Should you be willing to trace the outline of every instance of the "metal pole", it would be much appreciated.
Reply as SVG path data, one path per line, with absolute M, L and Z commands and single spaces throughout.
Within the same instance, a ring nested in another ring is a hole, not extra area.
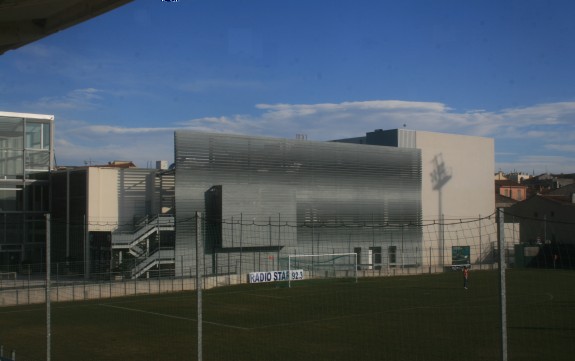
M 507 361 L 507 324 L 506 301 L 506 276 L 505 249 L 506 249 L 504 233 L 504 219 L 503 208 L 498 208 L 498 234 L 499 258 L 500 288 L 501 332 L 501 361 Z
M 402 223 L 401 228 L 401 247 L 402 267 L 401 267 L 403 270 L 404 266 L 404 226 Z
M 70 251 L 70 209 L 70 172 L 69 168 L 66 172 L 66 259 L 65 257 L 66 263 L 66 268 L 69 269 Z
M 234 218 L 232 215 L 231 220 L 231 246 L 233 249 L 234 245 Z M 232 273 L 231 268 L 230 257 L 230 253 L 232 252 L 228 252 L 228 274 L 230 275 L 230 279 L 231 279 L 231 275 Z M 235 268 L 233 273 L 237 273 L 237 268 Z M 234 261 L 236 262 L 236 266 L 237 264 L 236 258 L 234 255 Z
M 432 246 L 430 246 L 429 249 L 429 273 L 431 274 L 432 270 L 431 272 L 432 266 Z
M 354 254 L 355 262 L 354 270 L 355 276 L 355 283 L 359 282 L 358 281 L 357 265 L 358 263 L 357 259 L 358 257 L 357 253 Z
M 158 213 L 156 223 L 158 242 L 158 273 L 161 274 L 161 241 L 160 222 L 160 217 Z
M 373 212 L 371 215 L 371 246 L 374 247 L 375 247 L 375 222 L 373 219 Z M 371 263 L 373 264 L 373 258 L 372 259 Z M 371 256 L 373 257 L 373 255 Z
M 278 269 L 280 269 L 281 268 L 280 263 L 280 254 L 281 242 L 280 244 L 281 236 L 281 213 L 278 213 L 278 242 L 277 257 L 277 261 Z
M 544 235 L 543 244 L 545 244 L 547 239 L 547 228 L 546 215 L 544 215 Z
M 30 304 L 30 275 L 31 271 L 30 264 L 28 264 L 28 268 L 27 283 L 27 290 L 28 300 L 28 304 Z
M 202 295 L 202 280 L 200 274 L 201 270 L 200 259 L 201 261 L 200 252 L 200 245 L 199 230 L 201 225 L 200 222 L 199 212 L 196 212 L 195 239 L 196 237 L 196 280 L 197 302 L 197 360 L 202 361 Z
M 288 255 L 288 288 L 291 288 L 291 259 L 291 255 Z
M 315 253 L 314 248 L 314 241 L 315 237 L 314 232 L 314 223 L 315 219 L 314 215 L 314 211 L 312 208 L 312 216 L 311 220 L 312 224 L 311 243 L 312 249 L 312 255 L 316 254 Z M 311 277 L 314 277 L 315 275 L 315 270 L 314 259 L 312 256 L 311 269 Z
M 244 252 L 242 246 L 243 246 L 242 241 L 243 243 L 244 229 L 244 217 L 243 213 L 240 213 L 240 283 L 242 283 L 242 278 L 243 278 L 242 274 L 242 270 L 243 260 L 242 260 Z
M 441 272 L 445 272 L 445 229 L 443 224 L 444 218 L 444 216 L 442 212 L 439 216 L 441 217 L 439 227 L 441 236 L 440 243 L 441 244 L 439 250 L 439 261 L 441 264 Z M 439 198 L 441 201 L 441 189 L 439 192 Z
M 84 213 L 83 220 L 83 234 L 84 240 L 83 238 L 84 250 L 84 279 L 87 279 L 89 275 L 90 271 L 89 250 L 89 238 L 87 234 L 88 230 L 87 223 L 87 218 L 85 214 Z
M 482 269 L 482 242 L 481 225 L 481 216 L 479 213 L 479 261 L 480 269 Z
M 56 300 L 58 303 L 59 299 L 59 265 L 60 264 L 56 263 L 56 296 Z
M 51 291 L 50 287 L 51 279 L 50 280 L 51 272 L 51 249 L 50 245 L 51 241 L 50 236 L 50 214 L 45 214 L 46 224 L 46 327 L 47 331 L 46 350 L 46 360 L 50 361 L 51 357 L 51 302 L 50 297 Z

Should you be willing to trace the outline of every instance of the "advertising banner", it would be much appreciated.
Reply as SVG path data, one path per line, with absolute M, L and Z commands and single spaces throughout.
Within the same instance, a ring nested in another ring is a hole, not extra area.
M 252 272 L 248 274 L 249 283 L 253 283 L 276 282 L 285 281 L 304 280 L 304 273 L 302 269 L 288 271 L 288 270 L 275 271 L 259 272 Z

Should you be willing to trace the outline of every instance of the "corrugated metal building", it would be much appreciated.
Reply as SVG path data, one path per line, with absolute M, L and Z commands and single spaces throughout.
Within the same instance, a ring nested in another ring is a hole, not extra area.
M 196 212 L 207 212 L 212 218 L 207 222 L 223 223 L 227 229 L 205 237 L 206 267 L 216 273 L 231 255 L 235 260 L 238 252 L 242 252 L 242 273 L 261 267 L 261 259 L 284 258 L 289 254 L 315 254 L 323 252 L 355 252 L 366 257 L 376 254 L 381 258 L 383 242 L 388 242 L 394 232 L 398 244 L 401 225 L 410 225 L 401 231 L 403 253 L 411 258 L 421 258 L 421 150 L 414 148 L 387 147 L 221 134 L 201 133 L 181 130 L 175 133 L 176 165 L 176 274 L 188 274 L 186 268 L 194 265 L 195 245 L 191 240 L 196 232 L 196 224 L 192 221 Z M 374 230 L 379 224 L 378 237 L 374 239 Z M 232 268 L 228 272 L 237 273 L 238 269 Z M 257 228 L 264 228 L 263 235 Z M 266 224 L 270 230 L 266 233 Z

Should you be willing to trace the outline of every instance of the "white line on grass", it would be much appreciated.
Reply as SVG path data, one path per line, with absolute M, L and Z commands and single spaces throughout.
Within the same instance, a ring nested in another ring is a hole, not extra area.
M 197 321 L 197 319 L 171 315 L 167 314 L 160 313 L 125 307 L 111 305 L 109 304 L 101 304 L 100 306 L 119 309 L 133 312 L 137 312 L 147 314 L 164 317 L 182 320 L 189 321 Z M 223 327 L 242 330 L 247 331 L 251 330 L 251 328 L 247 328 L 236 326 L 226 324 L 207 321 L 203 321 L 203 323 Z

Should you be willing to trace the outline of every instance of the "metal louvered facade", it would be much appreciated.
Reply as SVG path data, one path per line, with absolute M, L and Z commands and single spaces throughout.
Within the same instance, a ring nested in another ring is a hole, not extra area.
M 353 251 L 357 249 L 395 240 L 407 252 L 415 254 L 421 250 L 421 151 L 416 149 L 283 139 L 223 134 L 213 134 L 181 130 L 175 132 L 176 192 L 176 264 L 182 267 L 185 262 L 193 262 L 195 223 L 191 221 L 197 211 L 223 223 L 250 222 L 254 225 L 263 224 L 293 226 L 294 231 L 281 233 L 270 228 L 269 237 L 250 236 L 238 227 L 217 234 L 217 239 L 205 241 L 206 253 L 233 252 L 238 246 L 238 240 L 243 238 L 242 253 L 272 245 L 277 248 L 278 256 L 317 252 L 319 242 L 327 249 Z M 373 236 L 376 227 L 378 236 Z M 176 275 L 183 271 L 176 269 Z

